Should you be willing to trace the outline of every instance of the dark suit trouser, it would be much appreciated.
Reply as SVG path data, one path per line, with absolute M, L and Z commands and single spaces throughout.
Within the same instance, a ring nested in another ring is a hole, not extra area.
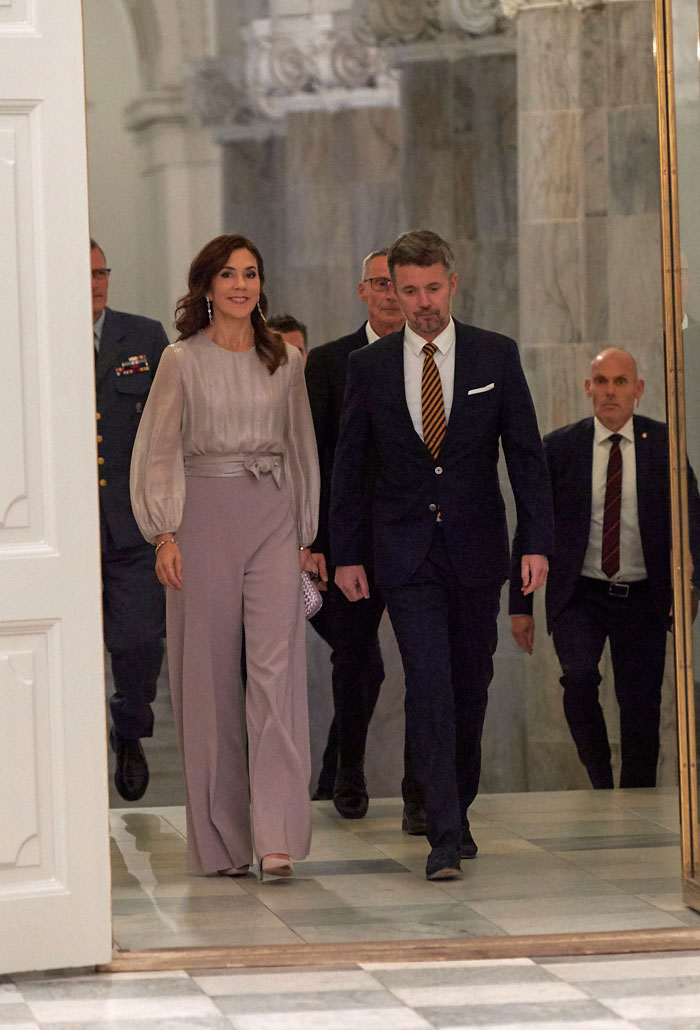
M 552 626 L 553 643 L 562 668 L 561 683 L 564 689 L 564 712 L 580 757 L 595 788 L 613 788 L 610 745 L 598 693 L 601 678 L 598 668 L 605 642 L 609 638 L 616 694 L 620 711 L 621 755 L 620 787 L 650 787 L 655 785 L 659 746 L 659 726 L 667 631 L 652 600 L 648 583 L 632 585 L 629 597 L 612 597 L 595 582 L 582 578 L 571 600 Z
M 467 810 L 477 794 L 481 761 L 481 738 L 497 640 L 497 621 L 501 589 L 499 583 L 472 590 L 463 588 L 451 564 L 441 530 L 438 526 L 428 555 L 409 582 L 402 586 L 383 589 L 402 657 L 406 684 L 406 722 L 413 774 L 423 794 L 428 838 L 432 847 L 458 847 L 461 825 L 467 821 Z
M 372 573 L 368 570 L 370 598 L 351 603 L 332 582 L 324 595 L 323 607 L 311 621 L 312 626 L 331 647 L 332 683 L 334 706 L 334 722 L 331 726 L 327 750 L 331 750 L 335 738 L 338 767 L 348 771 L 363 764 L 368 728 L 384 677 L 384 667 L 378 636 L 378 630 L 385 604 L 381 591 L 374 584 Z M 330 753 L 324 756 L 324 764 L 333 760 Z
M 156 697 L 157 681 L 164 653 L 163 638 L 165 631 L 165 591 L 155 576 L 153 548 L 149 544 L 127 549 L 116 549 L 108 532 L 103 536 L 102 567 L 104 641 L 110 654 L 115 690 L 109 702 L 115 733 L 127 740 L 153 736 L 153 718 L 151 704 Z

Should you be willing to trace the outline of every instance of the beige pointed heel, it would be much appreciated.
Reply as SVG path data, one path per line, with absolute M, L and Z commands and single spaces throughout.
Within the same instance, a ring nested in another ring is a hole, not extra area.
M 265 874 L 276 877 L 289 877 L 293 875 L 293 864 L 288 855 L 280 853 L 272 853 L 261 857 L 259 876 L 262 883 Z

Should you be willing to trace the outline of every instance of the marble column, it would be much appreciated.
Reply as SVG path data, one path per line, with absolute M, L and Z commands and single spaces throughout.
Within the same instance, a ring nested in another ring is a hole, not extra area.
M 659 229 L 659 169 L 654 60 L 652 46 L 653 6 L 651 2 L 563 3 L 556 5 L 517 0 L 508 6 L 517 13 L 518 97 L 519 101 L 520 337 L 523 361 L 533 392 L 543 432 L 590 414 L 590 403 L 582 388 L 591 358 L 606 346 L 621 346 L 636 355 L 647 386 L 640 410 L 653 417 L 665 419 Z M 562 714 L 558 664 L 544 630 L 542 598 L 536 600 L 538 639 L 535 657 L 525 663 L 530 686 L 527 725 L 529 786 L 585 786 Z M 675 776 L 675 741 L 672 664 L 668 661 L 662 720 L 661 783 L 672 782 Z M 614 752 L 619 751 L 619 729 L 608 656 L 602 694 Z

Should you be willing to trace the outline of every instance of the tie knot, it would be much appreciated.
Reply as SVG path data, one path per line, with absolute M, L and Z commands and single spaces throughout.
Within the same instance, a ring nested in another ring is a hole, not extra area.
M 618 433 L 612 433 L 608 438 L 613 446 L 618 445 L 622 438 L 622 435 Z
M 426 356 L 432 357 L 437 349 L 437 345 L 433 342 L 429 342 L 424 345 L 422 349 Z

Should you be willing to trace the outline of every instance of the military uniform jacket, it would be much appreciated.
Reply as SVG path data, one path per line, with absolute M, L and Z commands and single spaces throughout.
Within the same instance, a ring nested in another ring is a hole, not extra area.
M 145 541 L 138 528 L 131 509 L 129 478 L 132 449 L 142 413 L 161 355 L 169 341 L 160 322 L 145 317 L 106 309 L 99 352 L 96 356 L 96 395 L 99 493 L 101 514 L 102 548 L 106 546 L 105 531 L 107 526 L 117 549 L 123 549 L 143 545 Z

